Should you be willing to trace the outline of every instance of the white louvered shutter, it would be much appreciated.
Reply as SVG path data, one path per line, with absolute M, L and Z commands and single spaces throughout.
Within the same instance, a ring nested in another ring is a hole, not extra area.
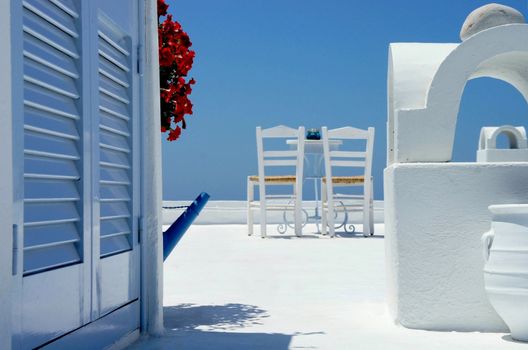
M 72 1 L 68 0 L 23 0 L 24 121 L 24 274 L 31 274 L 63 266 L 81 262 L 82 228 L 82 208 L 81 194 L 82 186 L 80 153 L 82 148 L 81 105 L 79 89 L 80 81 L 79 68 L 80 48 L 78 16 Z
M 23 78 L 16 74 L 13 90 L 24 115 L 16 115 L 13 128 L 16 132 L 15 163 L 23 164 L 23 175 L 15 177 L 14 196 L 24 194 L 23 201 L 14 201 L 19 214 L 15 221 L 23 243 L 23 273 L 14 275 L 19 292 L 13 305 L 14 332 L 21 338 L 13 337 L 22 349 L 31 349 L 56 340 L 68 332 L 82 336 L 83 332 L 75 330 L 115 312 L 130 321 L 115 332 L 126 334 L 139 327 L 139 307 L 140 255 L 137 230 L 139 214 L 139 97 L 139 76 L 136 71 L 139 24 L 139 0 L 9 0 L 14 4 L 13 33 L 15 40 L 23 39 L 20 46 L 14 45 L 22 67 L 14 65 L 13 72 L 23 72 Z M 23 91 L 18 89 L 23 80 Z
M 100 207 L 100 251 L 101 257 L 111 256 L 132 249 L 132 230 L 133 226 L 132 188 L 132 121 L 131 84 L 132 80 L 131 39 L 102 13 L 98 13 L 98 40 L 99 114 L 99 131 Z

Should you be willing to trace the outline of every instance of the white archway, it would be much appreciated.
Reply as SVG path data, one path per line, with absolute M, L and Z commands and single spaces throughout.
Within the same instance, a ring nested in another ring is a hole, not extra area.
M 461 99 L 467 81 L 478 77 L 489 77 L 505 81 L 515 87 L 528 100 L 528 24 L 511 24 L 488 29 L 477 34 L 460 44 L 391 44 L 389 59 L 388 96 L 389 119 L 388 124 L 388 163 L 425 162 L 445 162 L 451 160 L 457 118 Z
M 497 149 L 497 140 L 500 135 L 504 135 L 507 137 L 509 144 L 509 149 L 523 149 L 527 148 L 526 133 L 524 127 L 514 127 L 509 125 L 505 125 L 500 127 L 485 127 L 481 129 L 481 133 L 479 143 L 479 150 L 492 149 Z

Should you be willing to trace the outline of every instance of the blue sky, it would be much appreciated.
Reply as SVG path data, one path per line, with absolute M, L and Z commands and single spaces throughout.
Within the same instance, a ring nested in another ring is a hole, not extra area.
M 163 179 L 165 200 L 191 200 L 201 191 L 207 191 L 214 200 L 240 200 L 245 198 L 246 176 L 257 172 L 255 126 L 269 127 L 280 124 L 292 126 L 320 127 L 324 125 L 330 128 L 348 125 L 361 128 L 376 127 L 373 174 L 375 181 L 375 199 L 383 199 L 383 172 L 386 162 L 386 86 L 388 45 L 392 42 L 459 42 L 459 32 L 464 19 L 472 10 L 490 1 L 466 0 L 427 1 L 419 0 L 381 1 L 311 0 L 169 0 L 169 10 L 190 35 L 196 55 L 194 66 L 190 74 L 196 81 L 191 98 L 194 104 L 194 114 L 187 118 L 188 128 L 177 142 L 163 142 Z M 491 79 L 483 78 L 468 82 L 459 114 L 453 161 L 474 161 L 481 126 L 509 124 L 528 126 L 528 109 L 520 94 L 508 84 Z M 526 0 L 501 1 L 527 15 L 528 4 Z

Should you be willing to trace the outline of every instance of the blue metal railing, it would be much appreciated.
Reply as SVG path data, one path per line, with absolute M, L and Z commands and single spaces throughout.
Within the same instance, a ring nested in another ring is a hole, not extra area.
M 187 208 L 166 231 L 163 232 L 163 256 L 165 261 L 180 240 L 204 207 L 210 198 L 209 194 L 203 192 L 187 207 L 163 207 L 166 209 Z

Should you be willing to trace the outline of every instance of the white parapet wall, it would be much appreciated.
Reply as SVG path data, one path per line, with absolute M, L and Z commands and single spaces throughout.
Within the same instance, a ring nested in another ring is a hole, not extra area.
M 507 331 L 507 328 L 489 303 L 484 288 L 481 235 L 490 229 L 491 215 L 487 208 L 490 204 L 515 203 L 528 203 L 528 163 L 424 163 L 420 164 L 394 164 L 385 169 L 385 198 L 386 244 L 389 306 L 398 323 L 410 328 L 437 330 L 483 331 Z
M 199 224 L 203 225 L 212 224 L 247 224 L 247 206 L 246 201 L 209 201 L 193 224 Z M 176 209 L 163 209 L 163 225 L 170 225 L 180 216 L 184 209 L 180 208 Z M 383 201 L 374 201 L 374 223 L 382 223 L 384 218 L 383 209 Z M 283 212 L 269 212 L 267 219 L 268 224 L 279 224 L 283 223 Z M 163 201 L 163 207 L 176 207 L 189 205 L 191 201 Z M 362 214 L 359 212 L 350 213 L 349 221 L 353 224 L 362 224 Z M 310 215 L 314 215 L 315 205 L 315 201 L 304 201 L 304 207 Z M 255 224 L 259 223 L 259 215 L 255 212 Z

